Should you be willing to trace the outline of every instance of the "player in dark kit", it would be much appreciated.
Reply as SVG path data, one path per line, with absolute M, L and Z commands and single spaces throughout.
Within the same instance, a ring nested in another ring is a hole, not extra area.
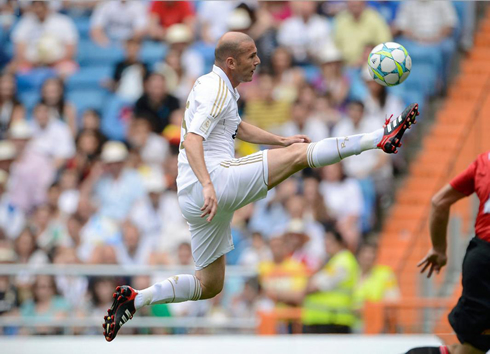
M 455 202 L 474 193 L 478 196 L 480 203 L 475 225 L 475 237 L 471 240 L 466 252 L 463 264 L 462 294 L 456 306 L 449 315 L 449 321 L 461 343 L 447 347 L 417 348 L 411 350 L 406 354 L 483 354 L 490 350 L 490 150 L 479 156 L 468 168 L 453 179 L 449 184 L 445 186 L 433 197 L 430 218 L 430 233 L 433 247 L 422 261 L 417 265 L 422 267 L 421 272 L 428 270 L 427 276 L 430 277 L 435 270 L 437 274 L 447 261 L 446 251 L 447 245 L 446 237 L 450 208 Z

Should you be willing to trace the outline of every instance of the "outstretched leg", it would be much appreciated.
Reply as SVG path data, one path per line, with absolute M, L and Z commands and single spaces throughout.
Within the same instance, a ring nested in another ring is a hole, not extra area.
M 284 149 L 274 149 L 268 151 L 268 184 L 269 190 L 293 174 L 307 167 L 320 167 L 336 163 L 347 157 L 359 154 L 364 151 L 379 148 L 388 153 L 396 153 L 396 148 L 401 146 L 401 139 L 405 131 L 410 128 L 411 124 L 415 124 L 415 119 L 418 114 L 418 104 L 410 104 L 400 116 L 392 120 L 388 120 L 383 128 L 373 132 L 345 137 L 331 138 L 325 139 L 318 142 L 307 144 L 294 144 Z

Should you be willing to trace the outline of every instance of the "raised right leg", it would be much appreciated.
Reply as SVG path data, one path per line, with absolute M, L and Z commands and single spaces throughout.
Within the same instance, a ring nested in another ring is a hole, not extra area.
M 294 144 L 283 149 L 277 149 L 269 150 L 267 159 L 268 163 L 268 188 L 271 189 L 293 174 L 309 166 L 316 168 L 336 163 L 345 158 L 350 156 L 359 154 L 364 151 L 379 148 L 388 153 L 396 153 L 396 148 L 402 145 L 400 142 L 404 133 L 415 121 L 418 111 L 418 104 L 410 104 L 398 118 L 387 121 L 385 127 L 373 132 L 345 137 L 329 138 L 310 144 Z

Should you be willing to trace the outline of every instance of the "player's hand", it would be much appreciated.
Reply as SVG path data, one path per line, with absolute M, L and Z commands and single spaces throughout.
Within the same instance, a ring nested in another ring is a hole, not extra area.
M 204 216 L 209 215 L 207 219 L 208 222 L 211 222 L 215 215 L 217 211 L 218 205 L 217 199 L 214 187 L 212 183 L 209 183 L 203 186 L 204 205 L 200 210 L 203 211 L 201 218 L 206 217 Z
M 282 146 L 286 147 L 291 145 L 295 143 L 309 143 L 312 141 L 305 135 L 293 135 L 295 136 L 287 137 L 283 138 L 281 144 Z
M 438 275 L 441 269 L 441 268 L 445 266 L 447 262 L 447 257 L 445 253 L 439 252 L 433 249 L 431 249 L 428 253 L 417 265 L 418 268 L 422 266 L 421 273 L 424 273 L 427 268 L 428 270 L 427 278 L 430 278 L 434 270 Z

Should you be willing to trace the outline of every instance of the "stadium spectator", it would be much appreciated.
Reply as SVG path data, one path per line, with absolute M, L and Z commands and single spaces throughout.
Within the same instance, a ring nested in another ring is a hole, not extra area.
M 56 169 L 63 167 L 67 160 L 75 155 L 75 144 L 73 136 L 68 125 L 50 114 L 49 106 L 43 103 L 40 103 L 35 106 L 33 114 L 34 119 L 31 123 L 32 137 L 33 143 L 40 152 L 51 158 Z
M 70 305 L 71 308 L 80 310 L 84 302 L 79 300 L 84 297 L 87 292 L 88 286 L 88 280 L 86 276 L 72 275 L 56 275 L 55 280 L 56 286 L 59 292 Z M 59 246 L 54 251 L 53 262 L 54 264 L 69 265 L 75 265 L 81 263 L 76 253 L 76 249 L 73 247 Z
M 201 53 L 192 47 L 193 39 L 193 33 L 187 25 L 181 24 L 174 24 L 167 30 L 166 40 L 169 45 L 169 51 L 164 61 L 156 65 L 156 71 L 165 76 L 169 92 L 179 98 L 181 104 L 185 104 L 189 93 L 197 78 L 204 73 L 204 59 Z
M 270 240 L 269 244 L 272 255 L 272 260 L 261 262 L 258 268 L 260 285 L 264 292 L 265 296 L 275 302 L 277 307 L 284 307 L 291 304 L 291 300 L 304 291 L 307 283 L 308 271 L 306 267 L 300 262 L 294 260 L 288 256 L 288 250 L 285 241 L 283 237 L 275 237 Z
M 338 49 L 332 44 L 321 49 L 318 55 L 318 60 L 320 64 L 321 71 L 321 75 L 314 83 L 316 90 L 322 94 L 328 94 L 334 107 L 339 107 L 339 109 L 346 100 L 349 90 L 349 83 L 347 78 L 343 72 L 343 62 L 342 55 Z
M 25 118 L 25 110 L 22 104 L 19 100 L 17 96 L 16 80 L 14 76 L 8 73 L 5 73 L 0 76 L 0 139 L 5 139 L 7 136 L 7 131 L 12 123 Z
M 105 141 L 97 131 L 89 129 L 84 129 L 79 132 L 76 141 L 76 151 L 74 156 L 67 161 L 66 167 L 74 169 L 79 173 L 82 179 L 86 177 L 90 172 L 90 171 L 100 154 L 102 145 Z
M 5 315 L 13 314 L 14 310 L 18 307 L 19 303 L 18 292 L 16 288 L 12 278 L 8 275 L 0 275 L 0 316 Z M 10 242 L 5 235 L 0 234 L 0 265 L 11 264 L 16 263 L 17 259 L 15 251 L 13 250 Z M 3 333 L 3 328 L 0 333 Z
M 91 29 L 90 34 L 93 41 L 99 45 L 104 47 L 113 44 L 119 44 L 131 38 L 138 39 L 142 39 L 148 31 L 148 17 L 146 3 L 135 1 L 122 1 L 114 1 L 100 2 L 95 9 L 91 17 Z
M 95 277 L 89 284 L 89 290 L 90 298 L 88 306 L 88 310 L 90 314 L 98 316 L 102 316 L 111 305 L 113 300 L 112 296 L 113 288 L 117 285 L 114 278 L 108 277 Z
M 150 17 L 149 34 L 152 39 L 164 41 L 167 34 L 168 28 L 175 24 L 184 24 L 194 29 L 195 15 L 192 3 L 188 1 L 153 1 L 150 5 Z
M 143 116 L 149 119 L 152 124 L 152 130 L 159 135 L 169 123 L 170 116 L 172 112 L 180 107 L 179 100 L 173 95 L 169 94 L 165 77 L 158 73 L 151 73 L 145 82 L 145 93 L 139 98 L 135 104 L 134 113 L 137 116 Z
M 55 177 L 56 170 L 52 159 L 42 152 L 40 146 L 31 138 L 33 133 L 31 126 L 23 121 L 19 121 L 10 127 L 9 136 L 10 140 L 14 143 L 16 150 L 16 157 L 10 168 L 10 182 L 8 185 L 7 191 L 10 197 L 12 204 L 19 208 L 26 213 L 30 212 L 34 206 L 44 203 L 47 199 L 47 191 Z
M 25 226 L 26 222 L 26 218 L 24 213 L 19 208 L 12 204 L 9 196 L 6 192 L 6 185 L 9 177 L 7 172 L 3 170 L 0 170 L 0 229 L 4 235 L 10 239 L 14 239 L 18 237 L 18 236 Z
M 292 106 L 291 111 L 291 119 L 281 127 L 280 131 L 283 136 L 292 136 L 298 134 L 305 134 L 313 141 L 319 141 L 330 136 L 327 125 L 319 119 L 311 115 L 311 111 L 307 105 L 297 100 Z
M 254 232 L 251 236 L 251 241 L 249 245 L 244 247 L 243 251 L 242 251 L 237 263 L 244 266 L 257 267 L 260 262 L 269 261 L 272 256 L 270 250 L 261 233 L 259 232 Z
M 150 121 L 144 118 L 136 117 L 130 124 L 128 132 L 128 141 L 131 147 L 137 151 L 144 163 L 160 171 L 162 164 L 166 158 L 169 152 L 169 143 L 160 135 L 152 132 L 152 126 Z
M 143 93 L 144 80 L 147 76 L 149 71 L 148 65 L 140 60 L 139 56 L 141 48 L 141 42 L 135 38 L 130 38 L 125 41 L 125 58 L 115 65 L 112 80 L 107 82 L 106 85 L 120 97 L 131 102 L 136 101 Z
M 402 112 L 404 106 L 402 100 L 398 97 L 390 93 L 386 87 L 379 84 L 374 81 L 366 70 L 363 70 L 362 76 L 368 88 L 368 94 L 363 100 L 365 116 L 379 121 L 382 118 L 389 117 L 393 114 L 398 114 L 398 112 Z
M 135 225 L 128 221 L 125 221 L 122 226 L 122 238 L 123 242 L 116 247 L 116 252 L 119 265 L 120 264 L 124 267 L 131 267 L 135 265 L 144 265 L 148 264 L 153 245 L 152 240 L 148 237 L 141 235 L 140 231 Z
M 293 55 L 295 63 L 307 63 L 312 62 L 319 49 L 330 42 L 332 38 L 331 30 L 328 22 L 326 18 L 316 13 L 318 3 L 314 1 L 300 1 L 291 3 L 293 12 L 293 16 L 283 21 L 280 26 L 277 35 L 279 44 L 288 48 Z
M 323 196 L 320 192 L 320 178 L 316 174 L 309 176 L 304 176 L 303 181 L 303 193 L 305 200 L 305 207 L 304 216 L 305 220 L 310 221 L 314 221 L 319 223 L 325 227 L 332 226 L 334 221 L 325 205 Z
M 409 39 L 421 44 L 436 44 L 450 38 L 454 30 L 458 23 L 457 15 L 453 4 L 449 1 L 425 1 L 417 0 L 407 3 L 401 3 L 399 8 L 397 14 L 394 24 L 396 34 L 400 34 Z
M 100 121 L 101 119 L 100 114 L 97 110 L 93 109 L 88 109 L 83 112 L 82 117 L 82 124 L 81 129 L 83 130 L 87 130 L 100 131 Z
M 285 208 L 286 201 L 298 192 L 298 182 L 296 179 L 290 178 L 279 185 L 268 193 L 267 197 L 255 203 L 254 207 L 254 211 L 250 219 L 249 228 L 252 232 L 261 232 L 266 239 L 284 232 L 285 228 L 290 220 L 290 218 Z
M 357 180 L 348 177 L 344 174 L 343 163 L 339 163 L 322 168 L 322 181 L 320 185 L 320 191 L 323 196 L 326 207 L 330 212 L 336 221 L 336 226 L 344 239 L 347 246 L 352 250 L 356 250 L 361 234 L 361 226 L 360 219 L 362 215 L 364 205 L 362 191 Z M 350 203 L 345 203 L 346 198 Z
M 355 290 L 355 297 L 360 309 L 365 301 L 373 302 L 377 302 L 385 300 L 394 301 L 399 299 L 400 294 L 395 273 L 389 266 L 376 264 L 377 246 L 373 243 L 368 241 L 362 244 L 359 248 L 357 258 L 360 268 L 360 277 Z
M 128 151 L 126 147 L 123 143 L 112 141 L 108 141 L 103 146 L 101 156 L 101 163 L 98 162 L 91 170 L 90 174 L 83 183 L 81 189 L 81 194 L 85 197 L 89 197 L 93 195 L 99 203 L 99 214 L 104 217 L 120 222 L 124 220 L 128 215 L 134 203 L 145 195 L 145 193 L 142 181 L 137 171 L 125 168 L 125 162 L 128 156 Z
M 61 75 L 66 76 L 76 71 L 77 65 L 74 60 L 77 48 L 78 38 L 78 33 L 72 19 L 67 16 L 50 11 L 48 2 L 42 1 L 32 1 L 30 7 L 30 11 L 23 15 L 21 19 L 15 27 L 12 33 L 12 40 L 15 45 L 15 60 L 11 62 L 13 70 L 27 71 L 39 66 L 50 66 L 55 68 Z
M 380 153 L 382 151 L 372 150 L 362 156 L 353 156 L 351 160 L 344 161 L 343 164 L 347 176 L 358 179 L 360 181 L 367 208 L 373 208 L 370 199 L 374 187 L 375 198 L 379 203 L 376 205 L 385 207 L 390 204 L 392 196 L 391 190 L 391 186 L 393 182 L 393 168 L 392 161 L 388 155 Z M 350 134 L 357 134 L 363 131 L 372 131 L 382 125 L 383 116 L 373 117 L 366 116 L 363 103 L 359 101 L 352 101 L 348 104 L 347 111 L 348 119 L 341 120 L 336 126 L 333 133 L 334 136 L 346 136 Z M 365 231 L 370 228 L 366 224 L 367 221 L 363 221 Z M 372 210 L 367 212 L 371 214 Z
M 41 103 L 45 104 L 49 109 L 49 115 L 54 118 L 64 121 L 69 127 L 73 135 L 75 137 L 78 129 L 77 125 L 76 112 L 74 105 L 65 99 L 65 88 L 63 82 L 60 78 L 48 78 L 43 84 L 41 91 Z
M 57 319 L 67 317 L 70 308 L 69 305 L 64 298 L 59 296 L 58 294 L 53 276 L 45 275 L 38 275 L 36 278 L 32 288 L 33 299 L 23 302 L 20 309 L 21 316 L 27 319 L 32 318 Z M 29 329 L 23 328 L 26 333 L 31 334 L 45 335 L 52 334 L 61 334 L 61 328 L 45 326 L 36 326 Z
M 303 309 L 302 313 L 303 333 L 351 333 L 356 320 L 354 312 L 354 289 L 358 279 L 359 267 L 354 255 L 347 249 L 341 235 L 334 231 L 326 232 L 325 239 L 325 248 L 330 257 L 326 265 L 309 280 L 306 290 L 306 294 L 302 303 Z
M 347 9 L 342 11 L 335 16 L 335 28 L 334 32 L 335 38 L 335 42 L 342 54 L 346 65 L 358 67 L 365 63 L 362 58 L 363 50 L 367 44 L 387 42 L 391 40 L 391 32 L 386 22 L 380 14 L 375 10 L 366 6 L 366 2 L 360 1 L 349 1 L 347 4 Z
M 259 282 L 257 278 L 249 278 L 244 282 L 242 291 L 232 299 L 231 313 L 231 317 L 243 319 L 254 319 L 256 316 L 258 311 L 271 311 L 274 307 L 274 303 L 269 299 L 264 296 Z
M 201 3 L 196 14 L 197 18 L 197 22 L 200 28 L 200 35 L 202 40 L 207 43 L 213 45 L 228 29 L 228 21 L 229 17 L 233 11 L 238 5 L 239 1 L 206 1 Z M 216 16 L 219 12 L 220 16 Z
M 293 103 L 298 97 L 298 88 L 305 82 L 304 74 L 301 68 L 293 66 L 292 57 L 291 53 L 285 47 L 279 47 L 272 53 L 271 64 L 271 70 L 275 85 L 274 92 L 274 97 L 277 99 L 286 100 Z
M 255 95 L 249 98 L 246 105 L 244 115 L 247 121 L 264 129 L 269 130 L 276 131 L 280 129 L 281 125 L 285 124 L 290 119 L 290 102 L 284 99 L 276 98 L 274 94 L 274 88 L 273 76 L 266 74 L 261 74 L 258 80 L 258 89 Z

